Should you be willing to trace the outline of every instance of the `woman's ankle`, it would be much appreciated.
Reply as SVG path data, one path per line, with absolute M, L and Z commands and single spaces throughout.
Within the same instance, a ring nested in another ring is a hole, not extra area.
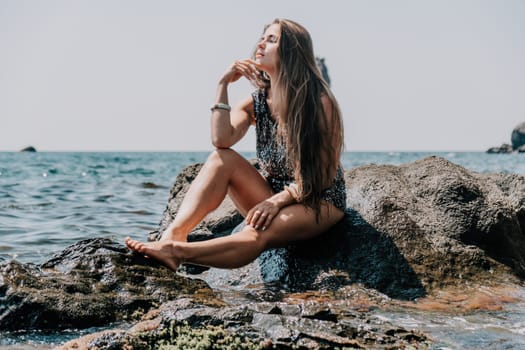
M 168 227 L 162 234 L 160 240 L 161 241 L 166 240 L 170 240 L 182 242 L 186 242 L 187 240 L 187 234 L 181 232 L 176 229 L 177 228 Z

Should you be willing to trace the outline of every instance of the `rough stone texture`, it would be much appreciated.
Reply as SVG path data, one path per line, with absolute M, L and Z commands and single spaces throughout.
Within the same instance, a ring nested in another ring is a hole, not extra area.
M 348 205 L 356 210 L 370 225 L 390 238 L 424 285 L 441 284 L 457 280 L 474 278 L 499 267 L 496 261 L 511 268 L 514 273 L 523 277 L 525 270 L 525 236 L 519 221 L 525 196 L 525 183 L 523 175 L 489 175 L 477 174 L 439 157 L 430 157 L 401 167 L 372 165 L 356 168 L 347 173 Z M 512 192 L 505 189 L 512 188 Z
M 511 136 L 512 148 L 515 150 L 519 148 L 524 145 L 525 145 L 525 122 L 523 122 L 515 127 L 512 132 Z
M 154 317 L 146 320 L 127 331 L 118 330 L 103 333 L 96 336 L 87 336 L 64 344 L 60 350 L 96 347 L 102 349 L 116 349 L 131 348 L 135 350 L 154 349 L 161 343 L 173 344 L 176 340 L 179 348 L 183 348 L 181 330 L 191 330 L 189 335 L 193 343 L 189 348 L 196 348 L 199 342 L 205 330 L 208 338 L 220 331 L 221 335 L 213 344 L 214 349 L 266 348 L 289 349 L 331 349 L 338 348 L 375 349 L 407 349 L 413 343 L 420 349 L 429 349 L 430 340 L 423 333 L 398 327 L 377 318 L 370 317 L 363 313 L 353 311 L 349 305 L 337 304 L 330 306 L 310 302 L 294 305 L 283 303 L 251 303 L 240 306 L 217 308 L 196 304 L 188 299 L 180 299 L 163 305 Z M 139 332 L 145 329 L 149 330 L 147 334 Z M 240 347 L 248 342 L 250 346 Z M 213 348 L 204 346 L 200 348 Z
M 50 260 L 39 266 L 31 264 L 22 264 L 15 261 L 1 263 L 0 268 L 0 330 L 84 328 L 105 325 L 115 321 L 133 318 L 133 314 L 147 310 L 169 300 L 182 296 L 201 293 L 213 299 L 213 293 L 204 282 L 185 278 L 174 274 L 169 270 L 149 260 L 129 253 L 126 248 L 107 239 L 90 239 L 78 243 L 68 248 Z

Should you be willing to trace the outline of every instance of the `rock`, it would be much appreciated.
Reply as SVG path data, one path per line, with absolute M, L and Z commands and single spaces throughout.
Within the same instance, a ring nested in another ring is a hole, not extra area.
M 514 128 L 511 134 L 511 145 L 505 143 L 498 147 L 493 147 L 487 150 L 487 153 L 511 153 L 515 151 L 521 153 L 525 152 L 525 121 Z
M 244 286 L 274 282 L 285 286 L 291 291 L 320 290 L 337 290 L 346 285 L 359 283 L 398 299 L 412 299 L 423 296 L 435 289 L 470 282 L 479 282 L 525 276 L 525 246 L 524 223 L 525 181 L 524 176 L 503 174 L 478 174 L 438 157 L 430 157 L 402 166 L 370 165 L 354 168 L 345 173 L 348 209 L 343 221 L 321 237 L 292 245 L 286 248 L 266 251 L 253 263 L 239 269 L 231 270 L 211 269 L 200 276 L 213 287 L 226 286 Z M 177 183 L 176 188 L 188 188 L 185 184 Z M 183 192 L 177 191 L 176 198 L 182 198 Z M 175 210 L 167 208 L 172 214 Z
M 26 147 L 20 150 L 20 152 L 37 152 L 36 148 L 32 146 L 27 146 L 29 147 Z
M 199 280 L 193 280 L 182 277 L 148 259 L 129 253 L 126 248 L 107 239 L 98 238 L 81 241 L 73 245 L 42 265 L 22 264 L 15 261 L 0 264 L 0 330 L 11 330 L 84 328 L 107 325 L 113 322 L 136 318 L 141 313 L 177 297 L 191 295 L 201 295 L 205 298 L 214 299 L 213 293 L 205 283 Z
M 525 177 L 517 175 L 495 174 L 488 175 L 475 173 L 439 157 L 430 157 L 402 166 L 373 165 L 356 168 L 346 173 L 348 206 L 356 210 L 368 224 L 391 239 L 400 254 L 426 288 L 441 287 L 450 283 L 454 284 L 466 280 L 473 281 L 479 279 L 497 279 L 499 271 L 503 279 L 508 270 L 521 277 L 525 276 L 525 239 L 523 222 L 519 221 L 525 198 Z
M 328 73 L 328 69 L 325 62 L 325 59 L 323 58 L 316 57 L 316 62 L 317 66 L 319 69 L 323 78 L 330 87 L 331 84 L 331 80 Z
M 513 149 L 511 145 L 505 143 L 498 147 L 492 147 L 487 150 L 486 153 L 492 154 L 507 153 L 512 153 L 513 151 Z
M 512 148 L 515 150 L 525 145 L 525 122 L 523 122 L 515 127 L 512 132 L 511 136 Z
M 157 315 L 152 319 L 145 320 L 127 331 L 115 330 L 104 332 L 95 336 L 91 335 L 67 343 L 58 349 L 96 348 L 103 349 L 120 349 L 132 346 L 133 349 L 155 349 L 160 344 L 176 344 L 180 348 L 207 348 L 220 349 L 253 349 L 257 348 L 300 349 L 366 348 L 389 349 L 403 349 L 410 348 L 411 344 L 417 344 L 420 349 L 428 348 L 429 338 L 421 332 L 401 328 L 375 317 L 370 317 L 362 313 L 348 311 L 348 305 L 337 304 L 331 309 L 326 305 L 323 310 L 336 317 L 338 321 L 308 317 L 310 313 L 306 304 L 300 305 L 290 313 L 285 311 L 273 312 L 279 304 L 251 303 L 240 306 L 218 308 L 200 305 L 186 299 L 180 299 L 161 306 Z M 147 334 L 140 332 L 145 329 L 149 330 Z

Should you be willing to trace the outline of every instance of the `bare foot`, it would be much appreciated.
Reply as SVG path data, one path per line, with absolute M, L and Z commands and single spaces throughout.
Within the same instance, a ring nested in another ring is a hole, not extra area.
M 132 250 L 144 255 L 155 259 L 162 263 L 169 268 L 175 272 L 177 271 L 178 267 L 181 263 L 181 259 L 177 258 L 175 255 L 173 241 L 169 241 L 167 240 L 155 242 L 150 242 L 146 243 L 134 240 L 129 237 L 126 237 L 125 242 L 128 247 Z

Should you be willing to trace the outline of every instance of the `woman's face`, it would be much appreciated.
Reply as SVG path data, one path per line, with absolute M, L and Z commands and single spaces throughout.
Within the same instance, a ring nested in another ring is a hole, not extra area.
M 260 69 L 264 71 L 269 74 L 276 72 L 279 63 L 278 50 L 279 42 L 281 31 L 280 25 L 276 23 L 268 26 L 259 42 L 258 41 L 255 57 L 256 62 L 260 64 Z

